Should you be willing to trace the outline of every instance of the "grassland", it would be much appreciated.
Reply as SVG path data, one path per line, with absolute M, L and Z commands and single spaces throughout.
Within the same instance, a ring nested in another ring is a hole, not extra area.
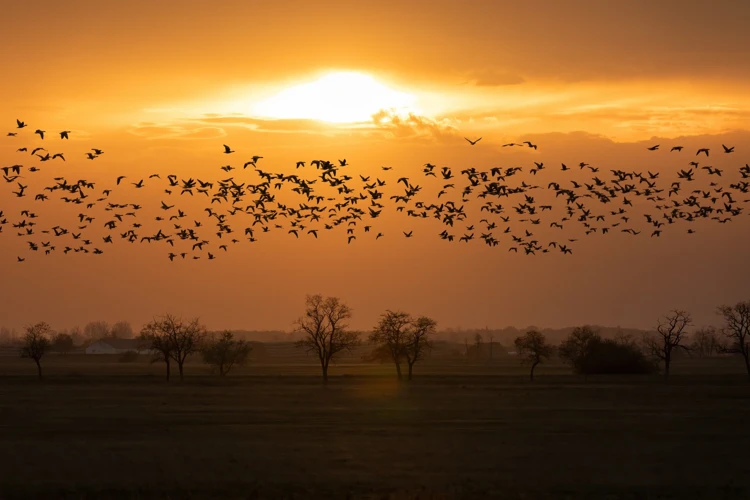
M 0 357 L 0 498 L 506 498 L 629 499 L 642 498 L 705 499 L 750 498 L 750 426 L 750 386 L 737 359 L 683 360 L 676 364 L 669 385 L 655 376 L 579 378 L 557 363 L 539 368 L 536 382 L 530 384 L 514 358 L 491 363 L 432 362 L 418 368 L 414 382 L 398 384 L 390 366 L 351 364 L 333 366 L 331 385 L 321 386 L 316 365 L 295 363 L 252 364 L 220 380 L 197 361 L 187 365 L 185 382 L 164 383 L 162 365 L 145 362 L 118 363 L 115 356 L 49 356 L 44 360 L 45 380 L 37 381 L 33 361 Z

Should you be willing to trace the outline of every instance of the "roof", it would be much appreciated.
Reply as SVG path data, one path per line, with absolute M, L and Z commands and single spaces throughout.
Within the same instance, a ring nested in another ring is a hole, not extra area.
M 144 349 L 148 346 L 145 342 L 139 339 L 131 339 L 109 338 L 104 338 L 97 341 L 108 345 L 115 349 L 135 349 L 137 350 Z

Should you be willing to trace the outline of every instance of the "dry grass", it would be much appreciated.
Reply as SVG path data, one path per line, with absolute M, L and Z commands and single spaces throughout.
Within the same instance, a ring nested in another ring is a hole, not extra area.
M 524 372 L 511 361 L 487 365 L 425 365 L 412 384 L 397 384 L 389 366 L 346 365 L 336 367 L 330 387 L 321 387 L 315 366 L 295 364 L 250 366 L 220 381 L 199 364 L 188 365 L 186 382 L 165 384 L 161 366 L 144 362 L 118 363 L 114 357 L 59 356 L 47 358 L 45 381 L 35 380 L 33 363 L 12 358 L 0 358 L 0 498 L 572 498 L 680 498 L 750 498 L 750 465 L 745 447 L 749 441 L 750 388 L 737 360 L 685 361 L 676 366 L 672 382 L 667 386 L 657 377 L 600 377 L 586 381 L 566 374 L 562 366 L 547 366 L 532 385 L 525 381 Z

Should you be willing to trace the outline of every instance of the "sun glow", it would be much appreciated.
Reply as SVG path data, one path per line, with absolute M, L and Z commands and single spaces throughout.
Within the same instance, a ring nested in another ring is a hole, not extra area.
M 353 72 L 339 72 L 326 75 L 315 81 L 298 85 L 285 89 L 269 98 L 254 104 L 251 110 L 253 115 L 270 118 L 285 119 L 312 119 L 335 123 L 353 123 L 370 121 L 372 115 L 384 109 L 418 112 L 414 105 L 416 98 L 410 94 L 394 90 L 378 82 L 369 75 Z

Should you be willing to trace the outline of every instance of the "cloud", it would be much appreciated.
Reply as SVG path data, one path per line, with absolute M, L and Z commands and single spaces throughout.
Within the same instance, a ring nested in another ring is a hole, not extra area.
M 441 120 L 435 120 L 412 113 L 404 114 L 400 114 L 392 110 L 382 110 L 372 116 L 372 123 L 376 129 L 394 137 L 405 138 L 428 138 L 442 140 L 449 140 L 457 137 L 457 130 L 450 120 L 445 119 Z
M 134 125 L 128 132 L 136 136 L 148 139 L 213 139 L 223 137 L 227 135 L 223 128 L 211 126 L 202 126 L 198 124 L 160 124 L 146 122 Z

